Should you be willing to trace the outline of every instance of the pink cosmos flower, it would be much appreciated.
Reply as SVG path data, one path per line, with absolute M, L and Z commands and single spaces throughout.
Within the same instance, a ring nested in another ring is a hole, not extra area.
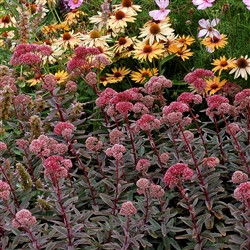
M 83 0 L 69 0 L 68 5 L 70 8 L 71 9 L 75 9 L 79 7 L 83 2 Z
M 171 10 L 165 8 L 169 5 L 169 0 L 155 0 L 156 3 L 160 9 L 161 10 L 154 10 L 149 12 L 149 15 L 155 20 L 164 20 L 169 13 L 170 11 Z
M 194 5 L 197 5 L 199 10 L 203 10 L 209 7 L 212 7 L 212 3 L 216 0 L 194 0 L 192 1 Z
M 243 2 L 246 6 L 249 11 L 250 9 L 250 0 L 243 0 Z
M 219 39 L 221 38 L 220 32 L 214 28 L 220 21 L 220 19 L 218 18 L 216 18 L 211 21 L 208 18 L 207 20 L 203 19 L 199 20 L 198 22 L 201 28 L 198 34 L 198 38 L 205 36 L 206 37 L 208 36 L 212 38 L 215 37 Z

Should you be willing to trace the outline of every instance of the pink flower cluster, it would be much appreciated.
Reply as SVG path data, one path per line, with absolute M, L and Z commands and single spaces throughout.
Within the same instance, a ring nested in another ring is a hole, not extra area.
M 238 184 L 244 182 L 246 182 L 248 180 L 248 176 L 247 174 L 242 172 L 243 171 L 235 171 L 233 174 L 231 179 L 234 184 Z
M 136 183 L 136 185 L 138 188 L 137 190 L 138 194 L 145 194 L 146 190 L 149 188 L 150 184 L 148 179 L 144 178 L 140 178 Z
M 149 180 L 145 178 L 140 178 L 136 183 L 136 184 L 138 188 L 137 190 L 138 194 L 145 194 L 145 191 L 146 193 L 148 189 L 149 191 L 149 193 L 152 198 L 156 198 L 158 199 L 162 197 L 165 193 L 164 189 L 159 185 L 157 185 L 153 183 L 150 184 Z
M 173 165 L 166 171 L 166 172 L 163 179 L 165 184 L 171 189 L 173 188 L 182 182 L 187 180 L 191 180 L 194 174 L 193 170 L 189 168 L 187 164 L 181 163 L 177 163 Z
M 18 90 L 16 84 L 16 79 L 12 77 L 9 76 L 11 75 L 4 75 L 6 76 L 2 76 L 0 79 L 0 88 L 3 89 L 4 89 L 5 86 L 9 86 L 12 90 L 13 92 L 17 93 Z
M 237 107 L 237 111 L 240 113 L 245 113 L 247 112 L 249 107 L 250 107 L 250 89 L 244 89 L 244 90 L 235 95 L 234 105 Z
M 198 94 L 203 94 L 205 90 L 205 88 L 207 84 L 205 80 L 205 79 L 209 78 L 214 77 L 214 75 L 212 71 L 203 69 L 204 68 L 199 68 L 195 70 L 194 71 L 189 73 L 184 77 L 184 81 L 188 83 L 196 90 Z
M 30 96 L 24 94 L 20 94 L 16 96 L 14 100 L 14 104 L 16 107 L 17 108 L 21 109 L 22 107 L 26 107 L 27 105 L 31 104 L 32 100 Z
M 162 153 L 160 156 L 160 159 L 162 163 L 167 164 L 167 163 L 169 160 L 169 153 L 168 152 L 164 152 L 166 153 Z
M 67 82 L 65 86 L 65 90 L 71 92 L 75 92 L 77 90 L 77 86 L 76 82 L 70 80 L 68 81 Z
M 122 132 L 116 129 L 114 130 L 112 130 L 109 134 L 110 143 L 113 144 L 119 144 L 120 141 L 121 143 L 123 136 L 124 136 Z
M 146 105 L 145 105 L 141 102 L 136 102 L 133 107 L 133 112 L 136 114 L 141 115 L 149 113 L 149 110 Z
M 179 97 L 177 99 L 178 102 L 182 102 L 188 105 L 197 104 L 201 104 L 202 102 L 202 97 L 201 95 L 188 92 L 184 92 L 182 93 L 181 93 Z
M 129 216 L 137 213 L 137 210 L 131 201 L 128 201 L 123 203 L 121 208 L 120 210 L 120 214 L 124 216 Z
M 122 159 L 123 155 L 126 151 L 126 149 L 123 145 L 117 144 L 113 145 L 110 149 L 109 147 L 106 151 L 107 156 L 111 156 L 115 158 L 117 161 L 118 159 L 118 161 Z
M 125 115 L 123 116 L 127 116 L 130 110 L 131 112 L 133 109 L 133 105 L 132 103 L 127 101 L 122 101 L 124 102 L 118 102 L 115 106 L 115 108 L 119 113 Z
M 25 150 L 28 149 L 29 141 L 27 140 L 21 139 L 17 139 L 16 141 L 16 145 L 21 149 Z
M 1 180 L 0 181 L 0 197 L 4 200 L 8 200 L 9 198 L 11 188 L 10 188 L 9 184 Z
M 143 114 L 140 119 L 139 118 L 136 122 L 136 127 L 137 125 L 139 129 L 146 131 L 150 131 L 152 129 L 159 129 L 161 124 L 160 120 L 156 119 L 153 115 L 145 114 Z
M 7 149 L 7 145 L 3 142 L 0 142 L 0 151 L 5 151 Z
M 16 47 L 12 57 L 11 57 L 10 61 L 10 65 L 14 66 L 17 65 L 23 65 L 25 64 L 33 66 L 41 63 L 42 61 L 41 57 L 48 56 L 52 53 L 52 49 L 48 46 L 47 45 L 27 44 L 18 44 Z
M 194 135 L 191 131 L 187 130 L 186 130 L 182 132 L 184 133 L 180 135 L 182 136 L 181 137 L 182 141 L 183 141 L 188 144 L 190 144 L 194 139 Z
M 58 83 L 55 76 L 52 74 L 47 74 L 43 79 L 43 81 L 42 88 L 49 91 L 53 91 Z
M 159 93 L 163 91 L 163 90 L 167 88 L 171 88 L 172 86 L 172 81 L 168 79 L 161 75 L 162 76 L 152 76 L 150 79 L 144 86 L 145 89 L 148 94 L 157 93 Z
M 211 156 L 211 157 L 204 158 L 202 161 L 202 166 L 204 167 L 206 166 L 210 168 L 215 168 L 219 163 L 220 162 L 218 158 L 216 157 Z
M 87 48 L 83 46 L 78 46 L 74 51 L 75 56 L 67 63 L 67 71 L 75 73 L 76 75 L 86 73 L 84 72 L 89 72 L 91 71 L 92 63 L 90 59 L 90 57 L 100 54 L 100 52 L 98 48 Z
M 160 199 L 163 195 L 164 197 L 165 192 L 163 188 L 159 185 L 153 184 L 151 184 L 149 188 L 150 196 L 153 198 Z
M 70 159 L 65 159 L 61 156 L 55 155 L 53 155 L 49 157 L 44 161 L 44 168 L 45 166 L 44 174 L 53 178 L 53 177 L 58 178 L 63 178 L 68 176 L 68 172 L 71 167 L 72 169 L 72 163 Z
M 136 169 L 138 172 L 147 172 L 148 169 L 151 165 L 149 161 L 150 160 L 145 159 L 141 159 L 137 162 Z
M 57 135 L 61 135 L 67 139 L 71 136 L 72 133 L 75 128 L 74 125 L 68 122 L 59 122 L 54 128 L 54 133 Z
M 248 202 L 249 204 L 250 200 L 250 183 L 249 181 L 247 182 L 241 183 L 239 186 L 238 185 L 234 191 L 234 196 L 236 200 L 243 202 Z
M 214 96 L 210 96 L 206 99 L 208 107 L 212 110 L 214 109 L 218 109 L 221 104 L 224 103 L 229 103 L 229 99 L 225 97 L 218 95 L 212 95 Z
M 64 154 L 68 151 L 68 147 L 67 145 L 62 143 L 58 143 L 57 141 L 44 135 L 41 135 L 37 138 L 39 139 L 34 139 L 31 143 L 29 147 L 29 150 L 37 156 L 47 157 L 52 153 Z M 21 141 L 17 142 L 23 147 L 26 147 L 26 142 Z
M 116 91 L 110 88 L 106 88 L 100 95 L 96 100 L 96 105 L 99 107 L 104 107 L 109 104 L 110 100 L 118 93 Z
M 28 228 L 35 225 L 36 223 L 36 219 L 29 210 L 25 209 L 23 209 L 16 213 L 15 217 L 12 221 L 12 225 L 16 228 Z
M 188 105 L 182 102 L 171 102 L 169 106 L 164 106 L 163 109 L 162 113 L 163 113 L 161 120 L 162 123 L 167 122 L 171 125 L 178 123 L 182 121 L 182 114 L 185 112 L 189 111 L 189 109 Z
M 227 125 L 226 132 L 231 135 L 234 136 L 243 129 L 240 127 L 239 126 L 236 122 L 231 122 L 233 123 L 230 123 Z
M 90 136 L 92 137 L 87 138 L 85 142 L 85 145 L 88 150 L 99 151 L 103 146 L 103 145 L 102 141 L 98 140 L 98 138 L 94 137 Z
M 96 73 L 91 71 L 92 72 L 87 73 L 87 75 L 85 77 L 86 82 L 89 86 L 94 87 L 97 83 L 97 77 Z

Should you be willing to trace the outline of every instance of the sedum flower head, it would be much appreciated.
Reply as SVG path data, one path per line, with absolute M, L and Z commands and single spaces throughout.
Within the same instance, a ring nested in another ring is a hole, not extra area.
M 166 171 L 166 172 L 163 179 L 165 184 L 171 189 L 178 185 L 182 182 L 187 180 L 191 180 L 194 174 L 193 170 L 189 168 L 187 164 L 182 163 L 178 163 L 173 165 Z

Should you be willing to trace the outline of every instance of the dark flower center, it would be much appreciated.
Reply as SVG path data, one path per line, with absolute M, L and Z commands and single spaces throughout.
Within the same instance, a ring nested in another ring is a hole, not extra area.
M 114 75 L 114 77 L 118 78 L 118 77 L 122 76 L 120 72 L 115 72 Z
M 120 37 L 118 41 L 119 46 L 120 45 L 122 45 L 126 44 L 127 41 L 124 37 Z
M 5 16 L 4 16 L 1 18 L 3 23 L 10 23 L 10 19 L 8 15 L 7 15 Z
M 160 33 L 161 30 L 158 24 L 153 24 L 151 25 L 149 30 L 151 34 L 155 35 L 159 33 Z
M 239 58 L 237 61 L 237 66 L 240 68 L 245 68 L 249 65 L 248 64 L 247 60 L 243 58 Z
M 101 35 L 97 30 L 93 30 L 92 32 L 91 30 L 89 37 L 90 35 L 90 38 L 94 39 L 102 37 L 101 36 Z
M 218 84 L 214 83 L 209 87 L 212 89 L 217 89 L 219 87 Z
M 71 39 L 72 35 L 71 37 L 70 33 L 66 32 L 64 33 L 62 39 L 63 37 L 63 40 L 67 41 Z
M 107 80 L 108 79 L 104 76 L 101 76 L 100 78 L 100 82 L 101 80 L 102 82 Z
M 216 43 L 221 40 L 215 36 L 213 36 L 211 40 L 212 40 L 212 42 Z
M 123 11 L 119 10 L 118 10 L 115 15 L 116 19 L 119 20 L 123 19 L 125 17 L 125 13 Z
M 152 52 L 153 48 L 152 50 L 152 46 L 148 45 L 145 45 L 143 49 L 144 54 L 145 53 L 149 53 Z
M 132 1 L 130 0 L 122 0 L 122 6 L 125 7 L 131 7 L 132 5 Z
M 147 72 L 143 72 L 142 75 L 144 77 L 149 77 L 149 73 Z
M 228 65 L 227 61 L 221 61 L 220 66 L 222 66 L 223 67 Z

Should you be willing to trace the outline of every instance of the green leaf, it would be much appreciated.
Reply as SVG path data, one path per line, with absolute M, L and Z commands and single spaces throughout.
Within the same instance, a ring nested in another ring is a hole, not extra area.
M 112 199 L 112 197 L 106 194 L 102 193 L 98 195 L 100 196 L 100 197 L 103 201 L 105 203 L 110 207 L 113 208 L 114 206 Z

